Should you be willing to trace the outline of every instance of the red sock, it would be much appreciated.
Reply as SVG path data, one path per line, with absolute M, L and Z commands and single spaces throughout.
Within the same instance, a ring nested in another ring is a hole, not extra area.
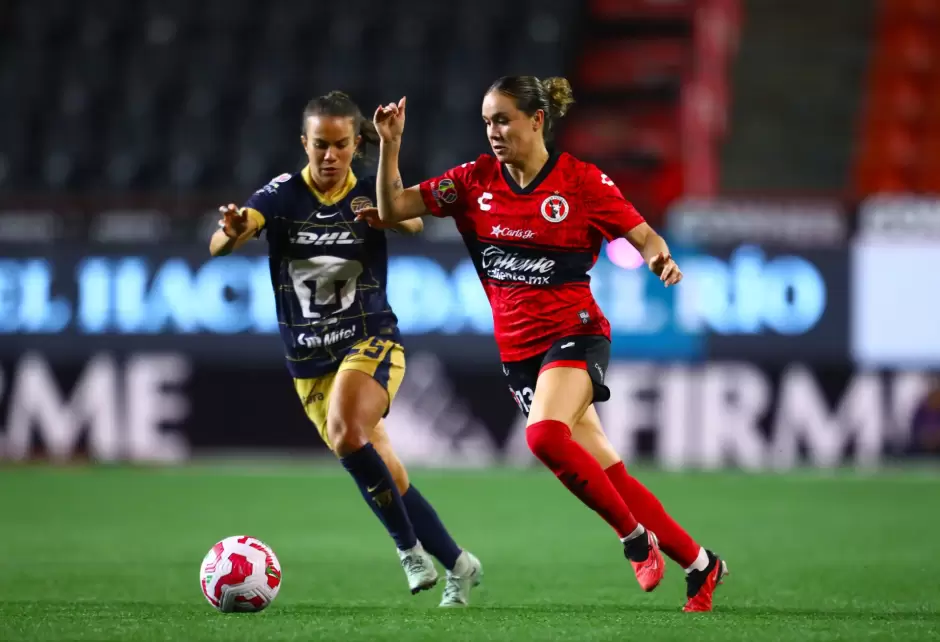
M 665 510 L 661 503 L 641 482 L 629 475 L 622 461 L 605 469 L 606 475 L 625 502 L 629 502 L 631 508 L 644 525 L 658 537 L 662 550 L 685 569 L 691 566 L 697 559 L 700 547 L 689 535 Z
M 531 450 L 577 498 L 600 515 L 622 538 L 633 532 L 638 524 L 627 505 L 599 464 L 584 448 L 572 440 L 570 429 L 561 421 L 545 420 L 529 425 L 526 431 L 527 442 Z

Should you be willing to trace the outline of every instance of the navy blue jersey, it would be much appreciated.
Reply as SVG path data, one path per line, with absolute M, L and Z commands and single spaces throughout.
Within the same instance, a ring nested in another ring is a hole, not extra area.
M 353 344 L 371 336 L 400 341 L 397 319 L 388 302 L 386 292 L 387 268 L 387 246 L 385 233 L 355 220 L 355 213 L 365 207 L 373 207 L 376 199 L 374 178 L 359 180 L 350 171 L 343 189 L 328 198 L 317 191 L 310 178 L 308 167 L 296 174 L 279 176 L 252 195 L 245 204 L 250 216 L 260 223 L 269 245 L 269 265 L 281 337 L 285 347 L 288 369 L 294 378 L 317 377 L 336 369 Z

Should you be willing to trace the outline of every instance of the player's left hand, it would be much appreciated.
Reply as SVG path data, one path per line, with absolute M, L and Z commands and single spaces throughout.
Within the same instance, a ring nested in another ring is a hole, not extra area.
M 666 287 L 679 283 L 683 276 L 681 271 L 669 253 L 660 252 L 658 255 L 649 261 L 649 267 L 651 271 L 659 277 Z
M 378 209 L 373 207 L 365 208 L 358 211 L 355 218 L 356 221 L 364 221 L 368 223 L 371 228 L 382 230 L 389 230 L 395 227 L 394 223 L 385 222 L 380 219 Z

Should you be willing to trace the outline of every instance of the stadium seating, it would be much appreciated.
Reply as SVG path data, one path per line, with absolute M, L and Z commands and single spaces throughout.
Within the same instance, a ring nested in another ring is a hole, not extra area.
M 877 35 L 869 71 L 868 86 L 856 165 L 855 185 L 861 194 L 880 192 L 921 192 L 940 193 L 940 37 L 940 4 L 932 0 L 883 0 L 880 6 Z
M 659 2 L 654 0 L 591 0 L 575 77 L 579 108 L 573 112 L 561 137 L 562 147 L 601 166 L 645 215 L 655 217 L 683 192 L 704 196 L 712 194 L 716 187 L 717 152 L 725 130 L 728 109 L 727 70 L 737 36 L 739 3 L 735 0 L 723 0 Z
M 273 175 L 300 167 L 303 159 L 299 143 L 301 113 L 308 98 L 339 88 L 353 95 L 368 117 L 378 103 L 409 95 L 408 137 L 402 154 L 402 171 L 413 182 L 471 158 L 488 148 L 479 116 L 479 102 L 488 84 L 502 74 L 564 75 L 578 34 L 580 3 L 576 0 L 545 0 L 511 3 L 489 0 L 450 4 L 436 0 L 347 0 L 334 4 L 280 0 L 96 0 L 92 2 L 16 0 L 0 4 L 0 89 L 5 97 L 0 120 L 0 191 L 50 194 L 87 190 L 148 192 L 223 191 L 243 194 Z
M 403 177 L 415 181 L 472 158 L 488 148 L 479 118 L 479 100 L 491 81 L 504 74 L 567 75 L 573 80 L 578 107 L 560 127 L 560 146 L 603 166 L 645 213 L 654 215 L 683 190 L 686 174 L 683 140 L 696 133 L 707 142 L 702 148 L 710 159 L 723 131 L 728 102 L 723 71 L 733 33 L 722 34 L 717 49 L 709 45 L 706 17 L 718 15 L 734 31 L 733 0 L 659 2 L 652 0 L 527 0 L 510 4 L 499 0 L 447 3 L 436 0 L 345 0 L 340 4 L 247 0 L 45 1 L 39 4 L 18 0 L 0 5 L 0 90 L 15 98 L 0 105 L 0 191 L 10 194 L 82 192 L 244 194 L 270 177 L 301 167 L 300 116 L 307 99 L 332 89 L 344 89 L 357 100 L 368 118 L 378 103 L 410 96 L 408 134 L 402 155 Z M 710 55 L 719 75 L 701 79 L 694 61 Z

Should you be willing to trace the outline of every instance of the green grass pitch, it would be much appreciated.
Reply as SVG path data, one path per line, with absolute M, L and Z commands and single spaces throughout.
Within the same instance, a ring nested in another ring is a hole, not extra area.
M 469 610 L 437 610 L 441 590 L 410 596 L 392 544 L 337 464 L 283 465 L 199 465 L 173 469 L 12 467 L 0 470 L 0 640 L 415 640 L 608 640 L 642 642 L 661 640 L 911 640 L 940 638 L 940 478 L 927 472 L 887 472 L 880 475 L 800 473 L 773 475 L 640 472 L 641 476 L 694 535 L 726 557 L 732 574 L 718 592 L 714 613 L 692 616 L 679 612 L 685 598 L 682 571 L 671 563 L 663 584 L 652 594 L 641 593 L 614 534 L 546 472 L 505 470 L 454 472 L 413 471 L 413 480 L 436 506 L 460 542 L 482 558 L 486 577 Z M 222 615 L 208 606 L 198 587 L 198 565 L 214 541 L 233 534 L 250 534 L 271 544 L 283 565 L 283 583 L 277 602 L 262 614 Z

